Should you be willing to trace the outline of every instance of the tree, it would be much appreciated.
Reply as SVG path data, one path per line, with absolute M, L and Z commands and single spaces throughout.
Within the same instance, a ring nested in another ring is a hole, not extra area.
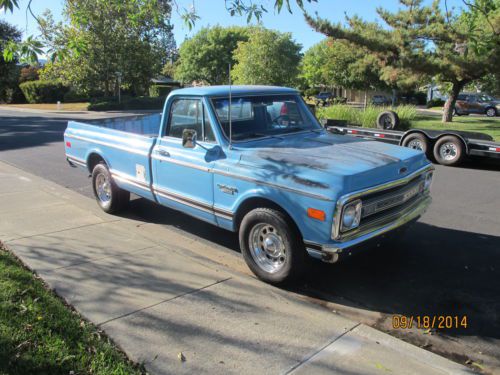
M 9 91 L 13 90 L 17 85 L 19 70 L 16 65 L 16 61 L 5 61 L 3 54 L 4 46 L 9 43 L 13 42 L 16 43 L 21 41 L 21 33 L 17 28 L 2 20 L 0 20 L 0 101 L 5 101 L 10 98 Z
M 327 38 L 313 46 L 305 53 L 301 66 L 301 77 L 304 78 L 310 87 L 325 85 L 330 87 L 337 86 L 348 88 L 365 90 L 369 89 L 386 88 L 387 84 L 381 78 L 381 74 L 380 69 L 376 60 L 362 49 L 356 47 L 346 41 Z
M 347 26 L 331 23 L 319 17 L 314 18 L 306 14 L 306 21 L 318 31 L 334 39 L 345 40 L 370 52 L 372 56 L 378 60 L 386 77 L 391 75 L 391 72 L 403 72 L 409 76 L 422 75 L 433 77 L 438 81 L 451 84 L 451 89 L 443 112 L 443 122 L 452 121 L 452 113 L 458 93 L 469 83 L 497 70 L 500 63 L 500 0 L 494 0 L 463 0 L 467 8 L 457 15 L 441 9 L 437 0 L 428 6 L 422 6 L 423 0 L 399 0 L 403 8 L 395 13 L 379 8 L 376 12 L 386 24 L 386 29 L 375 23 L 364 22 L 357 17 L 349 18 Z
M 249 30 L 249 38 L 247 42 L 240 42 L 233 56 L 236 62 L 236 64 L 232 70 L 232 75 L 234 79 L 234 83 L 241 84 L 253 84 L 274 85 L 295 86 L 297 82 L 301 57 L 301 45 L 296 43 L 292 38 L 290 33 L 284 33 L 259 27 L 256 27 Z
M 168 53 L 176 53 L 173 46 L 170 51 L 163 51 L 166 45 L 172 46 L 171 26 L 169 22 L 170 12 L 167 2 L 154 0 L 67 0 L 65 11 L 68 23 L 54 23 L 50 13 L 38 18 L 44 43 L 49 49 L 52 55 L 52 62 L 45 67 L 41 74 L 43 79 L 56 79 L 75 88 L 82 93 L 89 93 L 96 90 L 103 90 L 105 97 L 117 91 L 119 75 L 121 79 L 121 87 L 135 94 L 142 94 L 147 90 L 151 78 L 160 71 L 162 64 L 168 57 Z
M 239 42 L 243 42 L 248 40 L 249 28 L 239 27 L 231 27 L 225 28 L 220 26 L 216 26 L 211 28 L 204 28 L 191 38 L 183 42 L 179 50 L 179 61 L 175 68 L 175 78 L 182 82 L 187 82 L 200 81 L 210 85 L 227 84 L 229 79 L 228 74 L 229 63 L 234 65 L 233 53 L 236 49 Z
M 228 13 L 232 16 L 242 16 L 246 17 L 249 24 L 254 17 L 259 22 L 263 15 L 268 9 L 254 0 L 224 0 L 224 5 Z M 153 0 L 149 3 L 153 5 L 153 11 L 150 15 L 152 20 L 157 23 L 159 21 L 157 17 L 158 13 L 154 10 L 165 8 L 169 9 L 173 6 L 190 29 L 195 25 L 196 21 L 200 18 L 196 11 L 194 4 L 188 9 L 180 7 L 177 0 Z M 6 57 L 7 60 L 13 60 L 14 56 L 23 58 L 29 62 L 33 62 L 37 61 L 37 54 L 41 53 L 40 49 L 41 45 L 39 41 L 30 37 L 27 41 L 20 43 L 13 43 L 8 46 Z M 19 0 L 0 0 L 0 11 L 9 12 L 13 12 L 15 8 L 19 8 Z M 280 13 L 284 5 L 288 11 L 292 13 L 291 0 L 275 0 L 274 5 L 275 10 Z M 36 21 L 40 23 L 39 19 L 31 10 L 31 0 L 29 0 L 26 10 L 26 14 L 30 13 Z M 303 11 L 304 0 L 295 0 L 295 4 Z M 78 52 L 78 45 L 72 45 L 68 47 Z M 318 0 L 305 0 L 308 3 L 315 2 Z M 163 65 L 167 62 L 163 60 Z M 137 1 L 138 4 L 142 1 Z M 169 39 L 164 39 L 165 42 Z

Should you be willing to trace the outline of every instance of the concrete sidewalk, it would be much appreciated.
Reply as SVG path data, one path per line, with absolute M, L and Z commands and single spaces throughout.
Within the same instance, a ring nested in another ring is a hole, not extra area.
M 204 373 L 273 374 L 293 373 L 298 374 L 377 374 L 390 372 L 396 374 L 464 374 L 473 372 L 467 368 L 363 325 L 343 318 L 322 307 L 303 300 L 288 292 L 265 284 L 250 276 L 238 255 L 200 242 L 172 230 L 122 217 L 103 214 L 93 200 L 0 162 L 0 239 L 64 298 L 87 318 L 100 326 L 133 360 L 144 363 L 148 371 L 154 374 Z M 181 351 L 187 360 L 181 363 L 177 356 Z

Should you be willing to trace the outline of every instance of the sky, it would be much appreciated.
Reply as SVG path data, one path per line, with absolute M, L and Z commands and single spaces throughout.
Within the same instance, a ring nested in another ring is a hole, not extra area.
M 199 29 L 205 26 L 213 26 L 218 24 L 223 26 L 238 25 L 242 26 L 247 24 L 245 17 L 231 17 L 224 7 L 224 0 L 176 0 L 180 11 L 173 10 L 171 20 L 174 27 L 174 35 L 178 46 L 187 38 L 194 35 Z M 318 0 L 318 2 L 309 4 L 304 0 L 306 10 L 312 14 L 318 13 L 322 17 L 335 22 L 343 22 L 346 14 L 350 16 L 357 15 L 368 21 L 373 21 L 377 20 L 376 8 L 380 6 L 393 11 L 399 9 L 398 0 Z M 294 3 L 292 9 L 294 13 L 290 14 L 284 8 L 278 16 L 274 11 L 274 0 L 259 0 L 268 9 L 268 13 L 263 16 L 262 22 L 265 27 L 292 33 L 292 37 L 303 46 L 303 52 L 325 37 L 311 29 L 306 23 L 301 12 Z M 25 37 L 29 35 L 37 35 L 37 23 L 30 15 L 26 16 L 25 8 L 29 0 L 19 0 L 20 9 L 15 10 L 13 14 L 8 13 L 0 14 L 0 18 L 18 26 L 23 32 Z M 56 21 L 62 19 L 64 0 L 32 0 L 32 8 L 35 14 L 40 14 L 46 9 L 50 9 Z M 189 9 L 193 3 L 200 18 L 191 32 L 184 24 L 179 14 L 185 9 Z M 461 7 L 461 0 L 448 0 L 448 6 Z

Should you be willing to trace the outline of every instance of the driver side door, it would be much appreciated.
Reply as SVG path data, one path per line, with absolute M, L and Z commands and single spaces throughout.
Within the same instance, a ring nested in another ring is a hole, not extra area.
M 152 152 L 152 160 L 155 177 L 154 191 L 160 204 L 182 211 L 211 223 L 215 223 L 215 217 L 213 213 L 213 175 L 211 171 L 214 161 L 208 151 L 216 145 L 214 135 L 205 106 L 200 98 L 189 97 L 176 99 L 172 103 L 169 110 L 165 133 L 158 141 Z M 182 144 L 182 134 L 185 129 L 195 130 L 197 134 L 197 144 L 195 148 L 185 148 Z

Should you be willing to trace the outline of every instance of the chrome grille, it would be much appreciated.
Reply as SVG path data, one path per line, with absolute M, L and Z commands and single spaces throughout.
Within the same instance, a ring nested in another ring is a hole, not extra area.
M 336 213 L 332 228 L 332 239 L 343 241 L 356 237 L 369 232 L 382 225 L 388 224 L 395 220 L 400 216 L 410 211 L 420 204 L 421 201 L 427 199 L 428 193 L 425 189 L 425 177 L 428 171 L 435 169 L 431 166 L 426 166 L 401 179 L 367 189 L 363 191 L 358 191 L 341 197 L 337 203 Z M 362 200 L 362 207 L 360 225 L 356 228 L 345 232 L 341 232 L 341 216 L 345 205 L 357 199 Z
M 409 201 L 416 196 L 423 192 L 424 188 L 424 181 L 420 178 L 415 181 L 409 183 L 399 188 L 395 191 L 383 194 L 377 197 L 368 199 L 362 199 L 363 204 L 361 218 L 362 220 L 368 217 L 397 206 L 402 205 Z

